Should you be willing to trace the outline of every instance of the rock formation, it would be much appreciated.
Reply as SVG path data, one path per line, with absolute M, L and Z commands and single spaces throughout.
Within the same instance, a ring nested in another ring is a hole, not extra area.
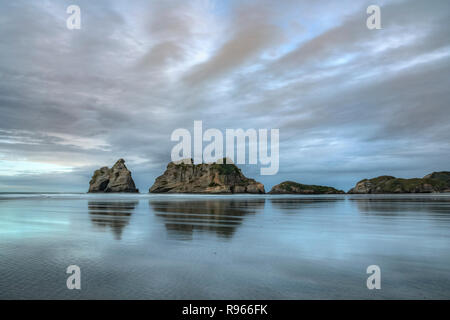
M 443 171 L 439 172 L 434 172 L 425 176 L 424 175 L 424 179 L 432 179 L 441 181 L 446 183 L 447 186 L 450 190 L 450 172 L 448 171 Z
M 220 194 L 248 193 L 257 194 L 261 194 L 265 193 L 264 186 L 260 183 L 252 179 L 246 178 L 238 167 L 233 164 L 216 163 L 195 165 L 192 160 L 185 160 L 178 163 L 170 162 L 167 167 L 166 171 L 156 179 L 154 185 L 150 188 L 149 192 L 154 193 L 197 193 Z
M 272 194 L 343 194 L 346 192 L 330 187 L 324 186 L 310 185 L 306 185 L 290 181 L 286 181 L 274 186 L 269 193 Z
M 354 188 L 350 189 L 348 193 L 355 194 L 372 194 L 395 193 L 431 193 L 450 192 L 450 172 L 434 172 L 422 178 L 403 179 L 390 176 L 382 176 L 371 179 L 365 179 L 358 182 Z
M 135 193 L 140 192 L 136 188 L 130 172 L 125 165 L 125 161 L 123 159 L 119 159 L 114 165 L 111 169 L 107 167 L 103 167 L 95 171 L 90 182 L 89 193 L 117 193 L 122 192 Z

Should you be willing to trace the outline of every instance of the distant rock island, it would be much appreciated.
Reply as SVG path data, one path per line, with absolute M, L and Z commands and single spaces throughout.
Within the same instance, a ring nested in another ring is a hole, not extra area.
M 123 192 L 134 193 L 138 193 L 139 191 L 135 186 L 135 184 L 131 176 L 131 172 L 126 168 L 124 159 L 119 159 L 114 165 L 111 169 L 107 167 L 103 167 L 95 171 L 90 181 L 89 193 L 116 193 Z
M 197 193 L 220 194 L 236 194 L 240 193 L 265 194 L 264 185 L 244 176 L 241 171 L 236 165 L 228 163 L 194 164 L 192 159 L 180 161 L 176 163 L 172 162 L 169 163 L 165 172 L 155 180 L 154 184 L 149 191 L 151 193 Z
M 332 187 L 325 186 L 311 185 L 306 185 L 290 181 L 286 181 L 274 186 L 268 194 L 344 194 L 345 192 L 341 190 L 338 190 Z
M 358 182 L 355 187 L 349 190 L 348 193 L 353 194 L 378 194 L 401 193 L 433 193 L 450 192 L 450 172 L 444 171 L 440 172 L 434 172 L 421 178 L 404 179 L 391 176 L 382 176 L 371 179 L 365 179 Z
M 250 178 L 245 177 L 241 170 L 229 160 L 221 159 L 215 163 L 194 164 L 192 159 L 187 159 L 177 162 L 170 162 L 163 174 L 156 179 L 153 185 L 149 190 L 150 193 L 181 193 L 214 194 L 265 194 L 264 185 Z M 422 178 L 403 179 L 390 176 L 381 176 L 374 178 L 361 180 L 353 188 L 349 190 L 347 194 L 390 194 L 413 193 L 450 193 L 450 171 L 432 172 Z M 89 183 L 89 193 L 138 193 L 139 191 L 136 187 L 130 172 L 127 168 L 123 159 L 119 159 L 111 168 L 103 167 L 95 171 Z M 345 192 L 332 187 L 316 185 L 308 185 L 290 181 L 285 181 L 276 185 L 270 190 L 269 194 L 345 194 Z

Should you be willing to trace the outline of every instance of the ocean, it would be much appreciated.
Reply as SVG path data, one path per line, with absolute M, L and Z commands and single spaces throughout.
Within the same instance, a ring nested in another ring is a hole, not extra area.
M 0 194 L 0 299 L 450 299 L 450 194 L 406 195 L 331 195 L 309 196 L 285 195 L 169 195 L 139 194 Z M 81 290 L 69 290 L 65 282 L 70 275 L 65 272 L 71 264 L 80 267 Z M 381 288 L 369 290 L 367 268 L 373 265 L 379 266 Z

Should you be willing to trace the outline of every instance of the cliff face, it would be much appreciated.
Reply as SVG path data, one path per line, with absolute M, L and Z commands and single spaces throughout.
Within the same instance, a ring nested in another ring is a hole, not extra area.
M 371 179 L 365 179 L 358 182 L 354 188 L 350 189 L 348 193 L 355 194 L 371 194 L 394 193 L 431 193 L 450 192 L 450 172 L 434 172 L 434 173 L 427 175 L 423 178 L 417 178 L 407 179 L 397 178 L 390 176 L 382 176 Z
M 210 164 L 203 164 L 193 165 L 192 159 L 188 164 L 184 163 L 176 164 L 170 161 L 164 174 L 156 179 L 154 185 L 150 188 L 149 192 L 154 193 L 203 193 L 220 194 L 247 193 L 260 194 L 265 193 L 264 186 L 260 183 L 252 179 L 246 178 L 242 173 L 240 169 L 233 164 L 220 164 L 216 163 Z
M 334 188 L 325 186 L 309 185 L 300 184 L 295 182 L 290 181 L 286 181 L 274 186 L 269 193 L 272 194 L 344 194 L 345 192 L 341 190 L 338 190 Z
M 89 193 L 113 193 L 124 192 L 135 193 L 140 192 L 136 188 L 130 172 L 125 165 L 125 161 L 123 159 L 119 159 L 114 165 L 111 169 L 107 167 L 103 167 L 95 171 L 90 182 Z

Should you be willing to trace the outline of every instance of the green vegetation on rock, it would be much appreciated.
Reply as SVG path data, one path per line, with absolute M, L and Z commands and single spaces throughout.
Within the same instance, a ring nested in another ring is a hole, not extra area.
M 291 181 L 285 181 L 273 187 L 269 193 L 272 194 L 341 194 L 345 191 L 334 189 L 336 188 L 325 186 L 311 185 L 307 185 L 298 183 Z
M 238 174 L 240 173 L 240 169 L 236 166 L 233 164 L 214 164 L 213 163 L 212 168 L 218 171 L 220 175 L 225 175 Z
M 434 173 L 427 175 L 423 178 L 413 178 L 409 179 L 397 178 L 390 176 L 382 176 L 371 179 L 365 179 L 358 182 L 355 187 L 348 191 L 349 193 L 370 194 L 380 194 L 384 193 L 388 194 L 393 193 L 427 193 L 450 192 L 450 172 L 434 172 Z

